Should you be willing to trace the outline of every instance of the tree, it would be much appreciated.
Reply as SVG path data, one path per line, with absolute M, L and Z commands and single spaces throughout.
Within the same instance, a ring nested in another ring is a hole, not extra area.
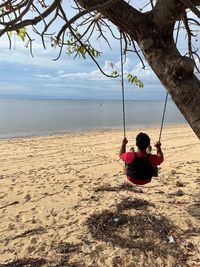
M 200 137 L 200 82 L 194 73 L 198 68 L 196 62 L 200 60 L 198 53 L 198 37 L 200 12 L 198 8 L 200 5 L 200 0 L 167 0 L 147 1 L 145 5 L 148 9 L 144 11 L 140 1 L 108 0 L 77 0 L 71 1 L 73 4 L 71 11 L 74 15 L 69 18 L 67 14 L 69 13 L 69 6 L 66 6 L 66 1 L 56 0 L 3 0 L 0 5 L 1 10 L 0 19 L 0 37 L 7 35 L 11 47 L 11 33 L 15 33 L 22 39 L 27 40 L 27 44 L 32 52 L 32 44 L 31 33 L 28 29 L 28 26 L 32 26 L 33 31 L 39 34 L 45 47 L 47 37 L 51 39 L 51 45 L 60 47 L 60 53 L 58 59 L 64 48 L 67 45 L 68 52 L 85 57 L 87 53 L 96 63 L 102 72 L 96 58 L 101 54 L 91 46 L 90 40 L 95 28 L 99 31 L 99 37 L 104 38 L 109 45 L 109 41 L 104 33 L 105 27 L 114 37 L 115 34 L 110 27 L 110 22 L 118 28 L 122 35 L 125 43 L 125 53 L 131 50 L 139 56 L 143 64 L 142 54 L 172 98 L 175 103 L 186 119 L 199 139 Z M 185 30 L 187 35 L 188 51 L 183 56 L 178 49 L 177 42 L 180 30 Z M 60 26 L 56 33 L 49 35 L 48 30 L 54 25 L 57 20 Z M 37 23 L 41 27 L 41 22 L 43 26 L 40 32 L 36 27 Z M 195 49 L 195 41 L 197 45 Z

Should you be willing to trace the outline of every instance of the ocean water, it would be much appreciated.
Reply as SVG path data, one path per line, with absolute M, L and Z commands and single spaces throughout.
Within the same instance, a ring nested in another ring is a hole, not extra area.
M 123 128 L 122 111 L 122 101 L 88 100 L 0 100 L 0 138 L 4 138 L 30 136 L 51 134 L 68 132 L 85 131 L 89 130 Z M 125 101 L 126 127 L 129 128 L 138 128 L 160 126 L 164 103 L 157 101 Z M 186 122 L 182 115 L 170 99 L 167 104 L 165 120 L 165 124 L 180 124 Z

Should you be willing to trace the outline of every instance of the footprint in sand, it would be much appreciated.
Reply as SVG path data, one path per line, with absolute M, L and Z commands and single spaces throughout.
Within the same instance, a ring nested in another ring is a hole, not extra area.
M 33 253 L 36 249 L 36 247 L 35 246 L 31 246 L 31 245 L 27 247 L 26 250 L 28 253 L 28 254 Z
M 15 225 L 16 224 L 11 223 L 7 226 L 7 230 L 10 230 L 8 231 L 13 230 L 16 228 Z
M 80 175 L 79 178 L 85 178 L 87 176 L 83 175 Z
M 34 244 L 33 245 L 38 243 L 38 239 L 35 237 L 34 237 L 30 240 L 30 244 Z
M 8 195 L 4 193 L 0 193 L 0 199 L 2 199 Z
M 25 194 L 24 200 L 25 198 L 25 202 L 27 202 L 31 200 L 31 196 L 32 195 L 28 194 L 26 196 Z
M 15 221 L 19 223 L 20 222 L 22 221 L 21 215 L 19 214 L 18 213 L 15 217 Z

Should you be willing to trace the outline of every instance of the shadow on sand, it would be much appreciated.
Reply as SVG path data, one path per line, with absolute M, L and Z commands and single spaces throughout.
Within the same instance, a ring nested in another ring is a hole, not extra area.
M 125 198 L 116 207 L 116 212 L 112 212 L 108 210 L 103 211 L 102 213 L 94 214 L 87 220 L 86 224 L 93 238 L 100 241 L 108 242 L 123 249 L 128 249 L 133 256 L 137 256 L 137 259 L 144 256 L 152 259 L 152 266 L 160 266 L 156 264 L 156 259 L 162 260 L 164 266 L 187 266 L 186 263 L 187 258 L 180 246 L 179 243 L 174 240 L 173 235 L 178 239 L 178 230 L 167 218 L 160 214 L 151 214 L 147 208 L 154 205 L 143 199 L 137 199 Z M 131 215 L 128 215 L 122 212 L 133 209 L 135 211 L 131 211 Z

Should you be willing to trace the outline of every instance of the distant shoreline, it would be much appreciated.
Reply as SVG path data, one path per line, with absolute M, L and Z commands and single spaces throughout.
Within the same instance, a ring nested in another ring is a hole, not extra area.
M 84 99 L 85 98 L 80 99 L 76 98 L 78 99 L 72 98 L 73 99 L 67 98 L 48 98 L 32 97 L 34 98 L 28 97 L 24 97 L 20 98 L 14 97 L 1 97 L 0 95 L 0 101 L 5 101 L 9 100 L 14 101 L 99 101 L 97 102 L 106 101 L 104 102 L 115 101 L 120 102 L 123 100 L 119 98 L 120 99 L 86 99 L 88 98 Z M 125 99 L 125 102 L 161 102 L 163 101 L 164 103 L 164 98 L 160 98 L 162 99 Z M 170 101 L 173 102 L 173 101 L 170 97 L 168 100 L 170 103 Z
M 25 139 L 40 138 L 45 138 L 68 135 L 91 134 L 90 133 L 96 134 L 99 133 L 111 132 L 115 132 L 119 133 L 121 131 L 123 135 L 123 128 L 122 128 L 116 127 L 118 128 L 114 128 L 90 129 L 83 130 L 69 131 L 61 132 L 38 134 L 23 135 L 15 136 L 0 137 L 0 141 L 5 140 Z M 136 127 L 127 127 L 126 130 L 128 132 L 133 131 L 135 132 L 138 128 L 138 131 L 142 130 L 145 131 L 154 130 L 158 130 L 158 135 L 160 130 L 160 129 L 159 125 L 155 125 L 151 127 L 144 127 L 140 126 Z M 163 132 L 164 132 L 166 127 L 167 129 L 171 128 L 178 128 L 190 126 L 186 123 L 172 123 L 170 124 L 166 123 L 163 128 Z

